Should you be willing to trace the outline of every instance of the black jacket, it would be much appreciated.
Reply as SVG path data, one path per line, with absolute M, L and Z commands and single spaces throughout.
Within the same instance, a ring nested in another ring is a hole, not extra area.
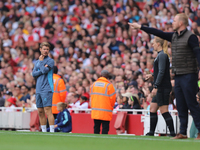
M 158 88 L 160 87 L 167 88 L 171 88 L 170 74 L 169 70 L 170 68 L 170 64 L 168 55 L 163 52 L 163 50 L 159 52 L 158 55 L 154 61 L 154 85 L 158 87 Z

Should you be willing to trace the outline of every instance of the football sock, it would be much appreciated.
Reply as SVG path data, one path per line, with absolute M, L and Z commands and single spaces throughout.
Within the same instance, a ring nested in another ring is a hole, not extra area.
M 54 132 L 54 125 L 50 125 L 50 132 Z
M 154 134 L 157 123 L 158 118 L 157 113 L 158 112 L 154 113 L 151 113 L 150 111 L 150 132 L 148 133 L 153 134 Z
M 42 132 L 47 132 L 46 127 L 46 125 L 41 125 Z
M 169 112 L 166 112 L 162 114 L 163 118 L 164 118 L 166 123 L 171 135 L 175 135 L 174 128 L 173 120 Z

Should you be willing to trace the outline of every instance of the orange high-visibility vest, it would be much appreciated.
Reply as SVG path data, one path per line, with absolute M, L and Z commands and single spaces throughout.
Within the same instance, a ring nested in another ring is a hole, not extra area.
M 55 74 L 53 74 L 54 88 L 54 90 L 52 102 L 52 113 L 54 114 L 58 114 L 59 112 L 57 110 L 57 103 L 61 102 L 65 102 L 67 92 L 66 87 L 64 81 L 59 75 Z
M 112 113 L 116 99 L 116 94 L 114 86 L 105 78 L 104 77 L 100 77 L 96 82 L 94 82 L 90 88 L 91 102 L 91 110 L 92 108 L 91 114 L 91 118 L 94 119 L 109 121 L 111 121 L 112 117 Z

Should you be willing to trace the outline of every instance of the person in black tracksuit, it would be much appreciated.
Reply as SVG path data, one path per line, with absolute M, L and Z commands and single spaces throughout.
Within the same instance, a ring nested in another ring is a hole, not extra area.
M 158 120 L 157 113 L 158 108 L 160 108 L 160 112 L 161 112 L 164 119 L 170 131 L 170 136 L 175 136 L 173 121 L 171 116 L 168 111 L 169 100 L 169 96 L 172 88 L 170 78 L 170 73 L 169 71 L 170 67 L 170 63 L 169 58 L 167 52 L 168 48 L 167 41 L 164 40 L 158 37 L 157 36 L 154 40 L 153 44 L 154 50 L 158 52 L 158 54 L 155 60 L 154 61 L 154 71 L 153 75 L 154 79 L 154 88 L 152 92 L 153 99 L 150 105 L 150 130 L 146 135 L 150 136 L 154 136 L 154 132 L 156 127 L 157 121 Z M 153 76 L 150 73 L 146 78 L 147 80 Z

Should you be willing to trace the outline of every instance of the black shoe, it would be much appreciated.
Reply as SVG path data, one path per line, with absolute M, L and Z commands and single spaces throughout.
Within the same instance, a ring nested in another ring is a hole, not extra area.
M 177 134 L 173 133 L 168 136 L 170 137 L 175 137 L 176 135 Z
M 154 136 L 154 134 L 149 132 L 145 135 L 148 136 Z

